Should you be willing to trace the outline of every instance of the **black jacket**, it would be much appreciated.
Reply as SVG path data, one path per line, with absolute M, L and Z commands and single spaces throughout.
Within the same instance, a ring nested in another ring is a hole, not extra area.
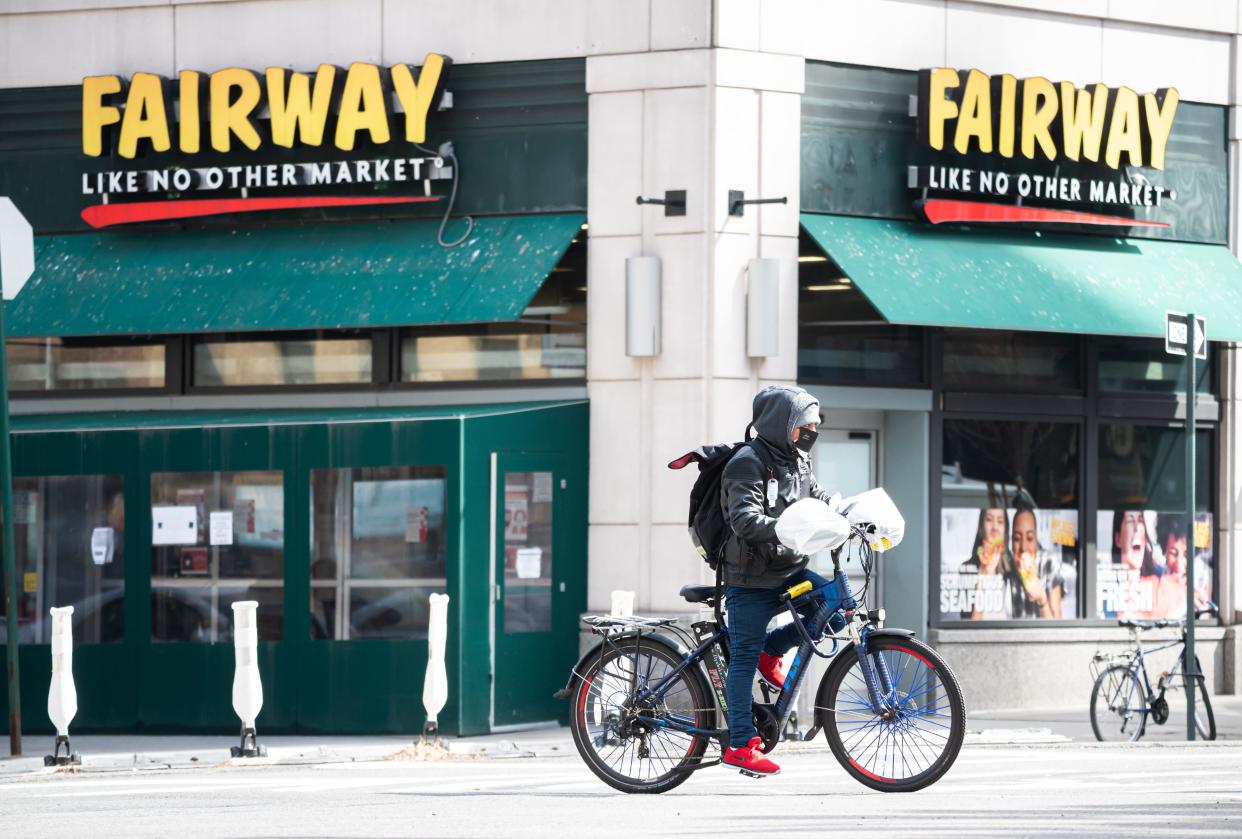
M 776 519 L 791 504 L 808 496 L 827 501 L 830 495 L 819 487 L 812 473 L 809 460 L 794 449 L 790 439 L 799 417 L 818 402 L 805 391 L 796 387 L 768 386 L 755 397 L 753 425 L 758 436 L 736 454 L 724 469 L 720 501 L 725 518 L 734 533 L 727 541 L 723 553 L 723 582 L 728 585 L 756 588 L 776 588 L 807 565 L 809 557 L 797 554 L 779 543 L 775 531 Z M 766 491 L 770 478 L 778 482 L 775 504 L 767 504 Z

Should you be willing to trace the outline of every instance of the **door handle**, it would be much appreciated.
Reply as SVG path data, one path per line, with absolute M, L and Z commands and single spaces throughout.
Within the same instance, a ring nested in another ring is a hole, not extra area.
M 493 584 L 492 589 L 492 597 L 493 603 L 500 601 L 502 596 L 501 587 L 499 584 Z

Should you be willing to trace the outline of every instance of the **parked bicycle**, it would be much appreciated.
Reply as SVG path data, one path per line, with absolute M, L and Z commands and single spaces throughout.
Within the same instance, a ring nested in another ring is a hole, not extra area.
M 910 630 L 883 627 L 884 610 L 864 608 L 875 555 L 868 543 L 868 524 L 853 525 L 847 545 L 856 546 L 864 576 L 862 596 L 856 600 L 850 581 L 839 565 L 843 545 L 832 551 L 834 579 L 816 590 L 809 581 L 789 588 L 782 596 L 802 638 L 782 689 L 760 681 L 765 702 L 753 702 L 752 714 L 766 754 L 775 748 L 793 709 L 812 654 L 833 659 L 816 693 L 814 724 L 802 739 L 811 740 L 822 730 L 836 759 L 853 778 L 873 789 L 898 792 L 922 789 L 942 777 L 959 754 L 965 730 L 965 706 L 956 677 L 936 652 L 914 638 Z M 627 793 L 662 793 L 677 787 L 697 771 L 721 763 L 706 753 L 713 742 L 721 755 L 728 744 L 728 731 L 716 723 L 727 718 L 725 679 L 729 647 L 717 586 L 688 584 L 680 592 L 687 602 L 714 608 L 716 619 L 695 622 L 687 633 L 674 619 L 591 616 L 583 620 L 602 641 L 581 658 L 559 696 L 571 698 L 571 731 L 579 753 L 593 772 L 608 785 Z M 819 651 L 818 644 L 832 640 L 831 652 Z M 804 627 L 798 611 L 812 616 Z
M 1144 734 L 1149 721 L 1162 726 L 1170 718 L 1170 707 L 1165 697 L 1166 691 L 1173 689 L 1176 695 L 1184 695 L 1188 681 L 1198 690 L 1195 702 L 1195 728 L 1200 739 L 1213 740 L 1216 736 L 1215 721 L 1201 665 L 1196 655 L 1193 673 L 1186 667 L 1186 618 L 1176 620 L 1119 620 L 1118 624 L 1130 630 L 1130 649 L 1120 654 L 1108 655 L 1097 652 L 1092 661 L 1093 672 L 1096 676 L 1091 696 L 1090 711 L 1092 727 L 1097 740 L 1137 742 Z M 1154 686 L 1147 672 L 1146 656 L 1178 646 L 1182 648 L 1175 663 L 1169 671 L 1161 673 Z M 1152 647 L 1140 647 L 1140 634 L 1148 630 L 1167 627 L 1181 627 L 1180 639 Z M 1215 603 L 1209 603 L 1209 607 L 1195 612 L 1195 618 L 1218 614 Z

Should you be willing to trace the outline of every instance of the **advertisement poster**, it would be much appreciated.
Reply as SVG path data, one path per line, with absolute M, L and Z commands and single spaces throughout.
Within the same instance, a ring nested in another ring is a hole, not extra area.
M 182 547 L 180 553 L 180 570 L 182 576 L 207 576 L 210 571 L 208 548 L 197 547 Z
M 1076 510 L 944 508 L 941 515 L 941 567 L 939 601 L 940 618 L 945 621 L 976 620 L 1051 619 L 1074 617 L 1078 576 L 1078 514 Z
M 1188 538 L 1185 513 L 1172 513 L 1147 510 L 1100 510 L 1097 515 L 1097 615 L 1102 618 L 1177 619 L 1186 615 L 1186 560 L 1191 540 L 1194 546 L 1196 604 L 1201 607 L 1211 598 L 1214 568 L 1212 533 L 1213 521 L 1210 513 L 1197 513 L 1192 540 Z
M 428 507 L 423 506 L 407 508 L 405 515 L 405 542 L 412 544 L 420 544 L 426 542 L 428 537 L 429 517 Z
M 505 542 L 525 543 L 527 539 L 529 515 L 528 505 L 529 495 L 529 488 L 525 485 L 518 485 L 506 484 L 505 491 Z
M 257 484 L 253 485 L 237 485 L 234 492 L 233 509 L 233 536 L 236 544 L 243 546 L 278 549 L 283 547 L 284 509 L 284 495 L 282 485 Z

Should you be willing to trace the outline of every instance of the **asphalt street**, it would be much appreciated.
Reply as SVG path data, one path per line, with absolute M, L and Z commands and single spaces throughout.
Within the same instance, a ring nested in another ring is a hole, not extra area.
M 1022 747 L 966 746 L 953 770 L 939 783 L 917 794 L 873 793 L 850 779 L 824 749 L 783 754 L 781 776 L 756 781 L 717 766 L 703 771 L 676 790 L 662 796 L 625 796 L 597 781 L 575 755 L 426 762 L 374 761 L 240 767 L 226 762 L 201 768 L 13 776 L 0 781 L 0 831 L 6 837 L 84 836 L 419 837 L 696 836 L 768 833 L 823 836 L 863 830 L 872 837 L 1067 836 L 1237 837 L 1242 834 L 1242 744 L 1145 744 L 1126 746 L 1071 743 Z

